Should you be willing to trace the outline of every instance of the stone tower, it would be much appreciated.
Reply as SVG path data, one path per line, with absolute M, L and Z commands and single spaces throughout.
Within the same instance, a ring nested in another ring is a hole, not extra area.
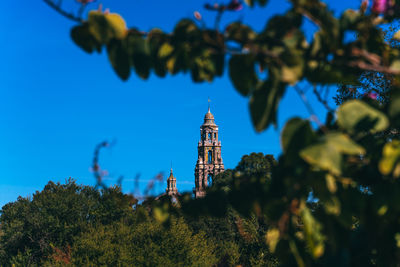
M 178 191 L 176 187 L 176 179 L 173 175 L 173 171 L 171 167 L 170 174 L 170 175 L 167 179 L 167 183 L 166 194 L 170 196 L 174 196 L 178 194 Z
M 194 193 L 196 198 L 205 196 L 205 190 L 207 186 L 211 185 L 214 178 L 219 173 L 224 171 L 224 167 L 221 154 L 221 143 L 218 139 L 218 127 L 214 121 L 214 117 L 210 111 L 210 106 L 204 118 L 204 122 L 200 128 L 200 140 L 198 143 L 198 157 L 195 169 L 195 186 Z

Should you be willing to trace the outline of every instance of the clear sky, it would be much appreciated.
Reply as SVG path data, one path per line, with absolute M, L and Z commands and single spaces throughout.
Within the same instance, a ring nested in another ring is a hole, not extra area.
M 194 84 L 188 75 L 177 75 L 161 79 L 153 75 L 146 82 L 134 75 L 126 82 L 121 81 L 112 70 L 105 53 L 89 55 L 70 41 L 69 32 L 74 23 L 56 13 L 41 1 L 7 1 L 2 1 L 3 12 L 0 18 L 0 49 L 2 53 L 0 67 L 0 206 L 21 196 L 27 196 L 42 188 L 50 180 L 63 182 L 67 177 L 73 177 L 81 184 L 95 184 L 90 168 L 95 145 L 104 140 L 116 141 L 115 145 L 101 153 L 101 166 L 109 171 L 108 184 L 115 183 L 120 174 L 124 176 L 123 189 L 128 192 L 133 190 L 133 178 L 139 173 L 142 187 L 159 172 L 168 173 L 172 161 L 179 191 L 189 191 L 194 185 L 194 169 L 197 158 L 197 143 L 199 139 L 199 128 L 207 111 L 207 97 L 212 98 L 211 109 L 219 126 L 223 160 L 226 168 L 234 168 L 244 153 L 261 152 L 278 156 L 280 152 L 279 134 L 286 120 L 294 115 L 309 117 L 301 100 L 290 88 L 280 105 L 278 127 L 269 129 L 260 134 L 252 127 L 248 110 L 248 99 L 241 96 L 235 91 L 226 75 L 210 83 Z M 145 30 L 157 27 L 169 32 L 178 20 L 184 17 L 192 17 L 194 11 L 199 10 L 208 24 L 212 26 L 214 14 L 205 11 L 201 6 L 207 1 L 172 0 L 168 1 L 152 0 L 103 0 L 103 6 L 123 15 L 129 25 Z M 284 0 L 271 0 L 267 8 L 250 10 L 247 6 L 240 12 L 227 15 L 222 24 L 239 19 L 259 30 L 263 28 L 266 20 L 271 14 L 284 12 L 289 5 Z M 358 8 L 360 0 L 332 0 L 327 3 L 336 14 L 346 8 Z M 325 111 L 309 93 L 310 101 L 315 104 L 315 109 L 322 121 Z M 312 35 L 313 27 L 310 23 L 305 29 L 308 36 Z M 166 187 L 163 183 L 157 187 L 156 194 Z M 68 7 L 73 4 L 73 0 L 64 0 Z M 98 8 L 96 3 L 90 8 Z

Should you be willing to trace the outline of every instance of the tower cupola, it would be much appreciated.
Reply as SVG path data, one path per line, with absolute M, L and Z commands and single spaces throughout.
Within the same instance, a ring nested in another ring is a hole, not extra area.
M 221 143 L 219 140 L 218 131 L 218 127 L 215 123 L 214 117 L 210 110 L 210 105 L 207 112 L 204 117 L 204 123 L 200 127 L 200 140 L 198 143 L 198 156 L 197 163 L 195 169 L 195 187 L 194 192 L 196 197 L 204 197 L 207 187 L 211 185 L 215 176 L 220 173 L 224 171 L 224 165 L 222 160 L 221 151 Z
M 176 187 L 176 179 L 173 175 L 173 169 L 171 168 L 170 173 L 170 175 L 167 179 L 167 186 L 166 191 L 167 195 L 173 196 L 178 194 L 178 191 Z

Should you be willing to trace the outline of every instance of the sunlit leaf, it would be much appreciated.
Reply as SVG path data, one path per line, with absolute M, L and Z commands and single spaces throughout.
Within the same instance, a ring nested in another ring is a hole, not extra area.
M 111 38 L 121 39 L 125 37 L 127 31 L 125 22 L 122 17 L 117 14 L 105 14 L 99 11 L 90 11 L 88 17 L 89 28 L 91 32 L 98 42 L 102 43 L 107 44 Z
M 316 220 L 309 209 L 303 203 L 303 207 L 301 213 L 301 217 L 304 224 L 304 228 L 305 238 L 307 245 L 311 251 L 312 256 L 315 258 L 321 257 L 324 253 L 325 246 L 324 241 L 325 243 L 326 237 L 322 233 L 322 227 L 321 223 Z
M 121 39 L 124 38 L 127 32 L 127 27 L 125 22 L 123 18 L 118 14 L 114 13 L 109 13 L 111 14 L 106 14 L 105 17 L 108 22 L 108 23 L 112 30 L 115 38 Z
M 153 211 L 154 217 L 155 219 L 161 223 L 165 222 L 169 217 L 170 215 L 166 206 L 163 206 L 159 207 L 154 207 Z
M 336 175 L 340 175 L 341 171 L 342 157 L 340 152 L 336 149 L 334 145 L 325 143 L 319 143 L 321 144 L 316 144 L 308 147 L 302 150 L 300 154 L 302 158 L 310 164 L 320 168 L 320 169 L 329 171 Z
M 158 55 L 160 58 L 164 58 L 170 56 L 174 49 L 173 46 L 168 43 L 164 43 L 160 48 L 158 54 Z
M 319 143 L 312 145 L 302 150 L 300 156 L 306 161 L 310 164 L 315 166 L 323 170 L 327 170 L 336 175 L 340 175 L 342 167 L 342 154 L 355 155 L 360 155 L 366 152 L 364 149 L 353 141 L 346 135 L 341 133 L 329 133 L 324 136 L 320 139 Z
M 275 251 L 276 245 L 278 244 L 280 236 L 280 233 L 278 229 L 276 228 L 272 228 L 268 230 L 266 234 L 266 241 L 269 247 L 271 252 L 274 253 Z
M 400 164 L 400 141 L 398 140 L 393 140 L 393 141 L 386 144 L 385 145 L 383 149 L 382 157 L 379 163 L 379 169 L 381 173 L 385 175 L 389 175 L 394 169 L 396 165 Z
M 340 106 L 337 112 L 337 120 L 340 127 L 353 134 L 357 132 L 368 131 L 366 132 L 374 133 L 385 130 L 388 126 L 389 122 L 385 114 L 375 109 L 364 102 L 359 100 L 352 100 L 347 102 Z
M 337 190 L 336 180 L 335 177 L 328 173 L 325 177 L 326 179 L 326 184 L 328 189 L 331 193 L 335 193 Z
M 339 151 L 345 154 L 352 155 L 360 155 L 365 153 L 365 149 L 351 140 L 349 136 L 345 134 L 332 132 L 334 133 L 325 134 L 324 139 L 323 137 L 324 142 L 328 143 L 334 146 Z

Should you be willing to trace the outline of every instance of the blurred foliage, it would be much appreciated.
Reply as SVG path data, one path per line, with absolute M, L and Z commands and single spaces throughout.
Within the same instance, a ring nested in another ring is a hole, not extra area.
M 334 98 L 337 105 L 342 105 L 345 101 L 353 99 L 363 99 L 367 101 L 370 99 L 377 100 L 382 103 L 387 103 L 390 98 L 390 91 L 392 83 L 394 78 L 393 74 L 389 73 L 385 73 L 373 71 L 366 71 L 362 73 L 358 79 L 358 84 L 352 85 L 343 85 L 339 86 L 337 90 L 337 94 Z M 399 21 L 397 20 L 392 23 L 381 28 L 383 36 L 388 45 L 392 48 L 400 48 L 400 39 L 396 35 L 400 29 Z
M 180 212 L 196 218 L 203 216 L 226 217 L 233 210 L 246 220 L 268 221 L 268 229 L 257 232 L 282 265 L 315 266 L 397 266 L 400 261 L 400 172 L 399 140 L 397 131 L 388 136 L 386 132 L 400 127 L 400 51 L 384 34 L 383 28 L 392 25 L 400 16 L 400 0 L 384 0 L 362 1 L 359 10 L 347 10 L 336 17 L 326 4 L 318 0 L 290 0 L 291 8 L 268 19 L 263 30 L 257 32 L 241 22 L 233 22 L 221 31 L 217 19 L 215 28 L 207 28 L 197 13 L 196 20 L 184 19 L 178 22 L 171 33 L 165 33 L 156 28 L 146 33 L 134 28 L 128 29 L 120 15 L 91 11 L 87 19 L 72 29 L 71 36 L 75 43 L 87 52 L 101 51 L 106 47 L 110 62 L 118 76 L 124 80 L 128 79 L 133 69 L 140 78 L 147 79 L 152 73 L 163 78 L 166 74 L 189 73 L 194 82 L 212 81 L 223 75 L 225 68 L 237 92 L 249 98 L 250 112 L 255 129 L 260 132 L 275 123 L 280 100 L 287 90 L 297 89 L 315 121 L 317 116 L 299 88 L 299 82 L 313 88 L 319 99 L 317 87 L 336 85 L 352 85 L 341 89 L 345 100 L 351 96 L 335 113 L 331 110 L 324 124 L 318 120 L 318 127 L 313 127 L 308 119 L 293 118 L 288 121 L 281 134 L 282 154 L 273 166 L 269 177 L 256 172 L 231 170 L 222 176 L 220 186 L 210 187 L 205 198 L 193 200 L 190 194 L 183 194 L 178 201 L 179 210 L 159 201 L 153 203 L 152 213 L 161 224 L 172 224 L 175 213 Z M 357 86 L 370 93 L 369 84 L 364 80 L 372 81 L 372 88 L 381 88 L 385 98 L 374 97 L 360 98 L 349 89 Z M 210 6 L 206 9 L 217 11 L 219 20 L 221 13 L 240 9 L 236 1 L 231 1 L 234 5 Z M 307 19 L 318 28 L 308 43 L 305 38 L 303 27 Z M 251 6 L 268 6 L 266 1 L 244 1 Z M 393 34 L 394 41 L 400 40 L 398 31 Z M 256 169 L 258 165 L 244 164 Z

